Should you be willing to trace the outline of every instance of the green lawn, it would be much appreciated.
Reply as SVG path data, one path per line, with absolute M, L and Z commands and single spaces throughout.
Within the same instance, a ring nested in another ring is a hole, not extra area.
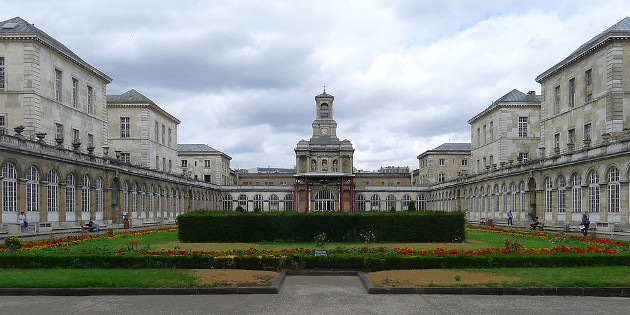
M 630 267 L 626 266 L 618 266 L 596 267 L 584 266 L 586 267 L 566 267 L 544 268 L 506 268 L 475 270 L 470 271 L 487 272 L 507 276 L 512 276 L 522 278 L 522 280 L 507 284 L 513 286 L 535 286 L 540 287 L 547 286 L 570 287 L 595 287 L 618 286 L 630 286 Z
M 0 287 L 193 287 L 198 286 L 196 277 L 186 270 L 168 269 L 0 269 Z

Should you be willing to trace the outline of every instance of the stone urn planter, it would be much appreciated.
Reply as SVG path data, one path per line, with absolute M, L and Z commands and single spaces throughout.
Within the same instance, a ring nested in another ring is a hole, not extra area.
M 64 139 L 62 138 L 57 138 L 55 139 L 57 146 L 61 147 L 62 145 L 63 147 Z
M 75 151 L 78 151 L 81 145 L 81 143 L 79 142 L 74 142 L 76 143 L 72 143 L 72 145 Z
M 95 149 L 96 148 L 92 146 L 88 146 L 90 147 L 87 147 L 88 154 L 93 155 L 93 153 Z
M 45 144 L 45 143 L 44 139 L 47 134 L 42 132 L 38 132 L 37 134 L 36 132 L 36 137 L 38 138 L 38 142 L 44 144 Z
M 25 128 L 23 125 L 20 125 L 14 128 L 15 133 L 16 131 L 16 136 L 21 137 L 23 136 L 21 135 Z

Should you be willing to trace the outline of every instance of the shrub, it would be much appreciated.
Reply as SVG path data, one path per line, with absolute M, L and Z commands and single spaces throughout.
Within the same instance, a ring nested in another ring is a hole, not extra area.
M 320 234 L 314 238 L 314 240 L 316 244 L 317 247 L 322 248 L 324 248 L 323 247 L 327 241 L 326 234 L 324 233 L 322 233 Z
M 413 200 L 409 202 L 408 206 L 407 211 L 416 211 L 416 209 L 414 201 Z
M 235 210 L 237 212 L 245 212 L 245 209 L 241 206 L 239 204 Z
M 325 233 L 329 241 L 339 242 L 356 241 L 366 241 L 362 231 L 370 231 L 372 235 L 377 235 L 380 242 L 449 242 L 465 239 L 464 225 L 465 224 L 464 212 L 436 212 L 432 211 L 412 212 L 403 211 L 393 212 L 329 213 L 307 213 L 285 212 L 242 213 L 234 211 L 197 211 L 181 215 L 178 221 L 179 228 L 178 236 L 181 241 L 188 242 L 236 242 L 291 241 L 311 242 L 319 233 Z
M 5 238 L 5 245 L 8 249 L 13 250 L 18 250 L 22 249 L 22 241 L 19 237 L 15 236 L 10 236 Z
M 390 209 L 390 212 L 396 212 L 395 208 L 393 205 Z

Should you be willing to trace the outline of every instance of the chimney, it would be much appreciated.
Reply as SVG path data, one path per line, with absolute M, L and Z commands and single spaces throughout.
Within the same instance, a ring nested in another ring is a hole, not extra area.
M 527 101 L 534 101 L 535 99 L 536 94 L 535 91 L 529 91 L 527 94 Z

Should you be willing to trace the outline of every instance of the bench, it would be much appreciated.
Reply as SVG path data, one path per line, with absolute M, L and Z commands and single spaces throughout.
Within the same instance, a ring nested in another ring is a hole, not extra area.
M 91 226 L 91 227 L 87 225 L 81 225 L 81 229 L 84 230 L 90 231 L 91 232 L 96 231 L 97 227 L 95 226 Z

